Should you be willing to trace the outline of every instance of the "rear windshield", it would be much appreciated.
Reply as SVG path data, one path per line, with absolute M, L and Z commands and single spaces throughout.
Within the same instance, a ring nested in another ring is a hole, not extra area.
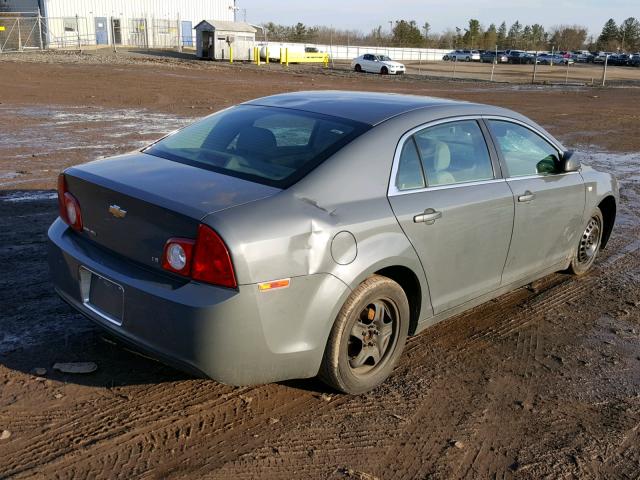
M 285 189 L 300 179 L 327 158 L 370 128 L 368 125 L 340 118 L 283 108 L 241 105 L 207 117 L 167 137 L 144 150 L 148 154 Z

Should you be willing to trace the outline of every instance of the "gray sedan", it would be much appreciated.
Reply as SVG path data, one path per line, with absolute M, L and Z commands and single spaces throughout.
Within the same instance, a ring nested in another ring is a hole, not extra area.
M 384 381 L 391 373 L 408 338 L 431 325 L 561 269 L 584 275 L 608 241 L 615 219 L 619 192 L 614 177 L 585 166 L 539 125 L 513 111 L 489 106 L 425 97 L 353 92 L 298 92 L 254 100 L 209 116 L 137 152 L 69 168 L 59 176 L 60 216 L 49 229 L 49 264 L 56 290 L 66 302 L 117 337 L 172 364 L 236 386 L 318 376 L 336 389 L 351 393 L 365 392 Z

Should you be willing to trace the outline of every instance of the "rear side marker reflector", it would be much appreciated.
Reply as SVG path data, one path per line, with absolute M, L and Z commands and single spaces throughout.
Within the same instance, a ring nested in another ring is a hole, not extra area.
M 290 286 L 290 279 L 282 279 L 268 282 L 260 283 L 258 285 L 259 292 L 263 292 L 276 289 L 286 288 Z

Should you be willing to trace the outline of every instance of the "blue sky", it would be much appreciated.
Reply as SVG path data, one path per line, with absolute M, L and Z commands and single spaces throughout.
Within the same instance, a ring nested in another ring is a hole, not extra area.
M 368 32 L 379 24 L 388 29 L 390 20 L 415 19 L 421 26 L 426 20 L 431 24 L 433 32 L 440 32 L 447 28 L 466 27 L 469 18 L 477 18 L 486 27 L 492 22 L 500 23 L 504 19 L 508 25 L 517 20 L 524 24 L 542 23 L 546 28 L 562 24 L 577 24 L 587 26 L 591 34 L 598 35 L 606 20 L 613 17 L 618 23 L 631 16 L 640 18 L 640 0 L 522 0 L 501 1 L 489 0 L 434 1 L 396 0 L 322 0 L 318 1 L 254 0 L 237 0 L 238 8 L 246 9 L 248 22 L 255 23 L 271 21 L 290 25 L 299 21 L 309 25 L 319 24 Z M 240 11 L 237 20 L 242 20 L 244 12 Z

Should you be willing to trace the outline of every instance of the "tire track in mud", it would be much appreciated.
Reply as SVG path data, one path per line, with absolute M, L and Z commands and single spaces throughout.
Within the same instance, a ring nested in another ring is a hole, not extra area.
M 212 389 L 184 386 L 180 392 L 175 392 L 175 385 L 171 397 L 167 399 L 167 385 L 157 385 L 146 389 L 132 401 L 126 402 L 118 398 L 114 398 L 101 406 L 96 414 L 96 404 L 87 404 L 86 408 L 65 419 L 64 423 L 55 426 L 28 440 L 13 442 L 4 457 L 3 465 L 5 470 L 1 472 L 4 477 L 24 473 L 40 465 L 52 462 L 58 458 L 89 445 L 95 445 L 116 435 L 125 433 L 130 429 L 154 422 L 162 422 L 167 414 L 179 412 L 194 405 L 213 407 L 229 402 L 249 389 L 235 389 L 211 382 L 203 383 L 211 383 Z
M 172 462 L 177 468 L 189 463 L 189 470 L 192 474 L 198 466 L 198 462 L 188 462 L 194 458 L 202 458 L 202 467 L 213 469 L 235 457 L 241 452 L 253 450 L 263 440 L 253 436 L 263 431 L 268 415 L 278 415 L 285 412 L 290 414 L 307 407 L 312 398 L 301 396 L 285 404 L 276 406 L 268 399 L 279 386 L 266 386 L 243 391 L 247 395 L 252 395 L 258 408 L 253 408 L 253 415 L 248 419 L 238 411 L 251 406 L 253 402 L 245 405 L 238 395 L 212 410 L 204 404 L 155 422 L 151 427 L 139 428 L 132 432 L 110 438 L 92 445 L 83 452 L 81 461 L 69 461 L 66 457 L 47 465 L 44 474 L 61 473 L 70 478 L 92 476 L 108 479 L 111 471 L 121 471 L 132 458 L 136 458 L 136 467 L 140 473 L 159 473 L 152 471 L 167 460 L 165 456 L 151 450 L 141 458 L 135 452 L 145 452 L 145 446 L 160 446 L 163 452 L 171 452 Z M 244 436 L 245 442 L 237 442 L 237 448 L 231 452 L 223 452 L 220 446 Z M 111 458 L 106 461 L 103 457 L 103 451 L 111 451 Z M 190 439 L 198 433 L 198 445 L 192 445 Z M 172 471 L 166 466 L 160 476 L 164 477 Z M 144 460 L 144 465 L 140 466 L 140 460 Z

